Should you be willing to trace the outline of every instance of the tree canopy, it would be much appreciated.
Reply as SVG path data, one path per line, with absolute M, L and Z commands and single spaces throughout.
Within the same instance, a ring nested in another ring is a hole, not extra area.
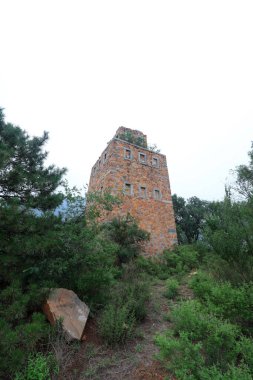
M 207 201 L 201 200 L 195 196 L 190 198 L 186 201 L 183 197 L 177 196 L 175 193 L 172 197 L 176 223 L 179 243 L 183 244 L 187 243 L 189 244 L 197 241 L 201 234 L 204 222 L 204 217 L 207 211 L 209 203 Z
M 247 199 L 252 199 L 253 197 L 253 141 L 251 144 L 251 149 L 248 153 L 249 158 L 249 162 L 248 165 L 244 164 L 237 167 L 235 171 L 236 177 L 236 186 L 235 188 L 238 193 L 242 195 Z
M 3 109 L 0 109 L 0 198 L 6 202 L 9 203 L 14 201 L 20 205 L 43 210 L 53 209 L 59 205 L 62 201 L 63 197 L 61 193 L 54 192 L 62 182 L 62 178 L 67 169 L 58 169 L 53 165 L 46 167 L 45 162 L 48 153 L 43 150 L 44 146 L 48 139 L 48 133 L 45 131 L 41 137 L 31 137 L 22 129 L 10 123 L 5 123 Z

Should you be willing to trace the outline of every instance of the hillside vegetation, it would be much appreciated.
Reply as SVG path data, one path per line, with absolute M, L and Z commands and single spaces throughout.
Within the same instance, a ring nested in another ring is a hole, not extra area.
M 176 217 L 179 246 L 152 260 L 140 256 L 141 246 L 149 237 L 130 215 L 105 224 L 97 223 L 102 209 L 110 210 L 119 200 L 108 193 L 96 193 L 88 195 L 85 201 L 76 189 L 70 189 L 62 178 L 67 170 L 45 165 L 47 154 L 43 149 L 49 135 L 32 138 L 18 127 L 5 122 L 2 109 L 0 111 L 0 359 L 0 378 L 8 380 L 89 379 L 188 379 L 192 380 L 219 379 L 249 380 L 253 377 L 253 145 L 249 154 L 249 164 L 235 168 L 235 185 L 226 189 L 223 201 L 209 202 L 193 197 L 187 200 L 174 194 L 173 201 Z M 84 341 L 76 343 L 66 341 L 60 322 L 52 328 L 41 311 L 41 307 L 51 288 L 62 287 L 75 291 L 81 300 L 85 301 L 91 310 Z M 68 206 L 59 213 L 54 212 L 64 199 Z

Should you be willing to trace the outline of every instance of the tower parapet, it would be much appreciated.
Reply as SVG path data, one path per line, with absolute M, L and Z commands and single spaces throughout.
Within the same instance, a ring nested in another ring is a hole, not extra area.
M 122 126 L 118 128 L 114 137 L 134 144 L 142 147 L 147 148 L 147 136 L 142 133 L 141 131 L 137 130 L 133 130 Z

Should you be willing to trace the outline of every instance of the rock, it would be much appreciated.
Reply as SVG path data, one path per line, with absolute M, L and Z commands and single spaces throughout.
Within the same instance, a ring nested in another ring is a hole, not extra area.
M 62 288 L 58 288 L 51 291 L 47 300 L 43 306 L 43 311 L 52 325 L 54 325 L 57 319 L 63 319 L 62 325 L 63 329 L 67 334 L 70 339 L 76 339 L 81 340 L 88 316 L 90 311 L 87 305 L 79 299 L 77 295 L 73 291 L 66 289 Z

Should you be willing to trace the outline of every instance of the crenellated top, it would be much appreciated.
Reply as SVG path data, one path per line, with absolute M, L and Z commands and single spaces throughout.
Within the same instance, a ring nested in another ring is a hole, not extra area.
M 147 136 L 140 131 L 139 130 L 135 130 L 121 126 L 121 127 L 118 128 L 114 137 L 128 142 L 144 148 L 147 148 Z

